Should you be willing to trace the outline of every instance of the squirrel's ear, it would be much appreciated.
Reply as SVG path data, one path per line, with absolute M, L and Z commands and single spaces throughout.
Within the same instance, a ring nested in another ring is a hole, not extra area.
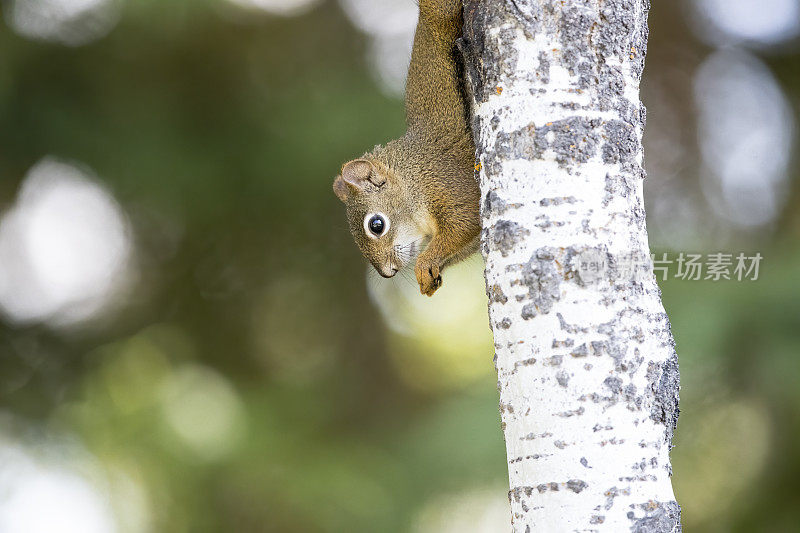
M 336 195 L 342 202 L 346 202 L 348 200 L 349 196 L 348 186 L 345 183 L 342 176 L 337 176 L 333 184 L 333 190 Z
M 346 184 L 358 190 L 362 190 L 366 184 L 368 182 L 377 187 L 382 186 L 385 182 L 385 178 L 378 173 L 370 162 L 364 159 L 356 159 L 345 164 L 342 170 L 342 178 Z

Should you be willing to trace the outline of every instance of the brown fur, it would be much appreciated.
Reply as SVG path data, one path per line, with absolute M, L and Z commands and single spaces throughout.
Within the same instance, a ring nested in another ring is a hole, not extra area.
M 430 242 L 416 259 L 415 273 L 423 294 L 432 295 L 441 284 L 441 273 L 445 266 L 461 260 L 477 250 L 480 227 L 478 186 L 474 178 L 474 145 L 468 122 L 468 108 L 463 89 L 463 73 L 455 43 L 462 30 L 461 0 L 420 0 L 420 16 L 415 36 L 406 89 L 407 130 L 404 136 L 388 143 L 343 166 L 342 173 L 334 182 L 334 191 L 345 204 L 351 232 L 362 253 L 383 276 L 390 277 L 418 252 L 421 244 L 402 241 L 404 235 L 419 235 Z M 383 213 L 390 221 L 389 230 L 377 238 L 371 238 L 364 229 L 364 217 L 372 213 Z

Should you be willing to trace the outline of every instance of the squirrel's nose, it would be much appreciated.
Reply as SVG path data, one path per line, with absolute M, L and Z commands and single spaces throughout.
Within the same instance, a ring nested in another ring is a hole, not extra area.
M 377 269 L 380 275 L 385 278 L 390 278 L 394 276 L 398 271 L 398 269 L 394 267 L 382 267 L 378 269 Z

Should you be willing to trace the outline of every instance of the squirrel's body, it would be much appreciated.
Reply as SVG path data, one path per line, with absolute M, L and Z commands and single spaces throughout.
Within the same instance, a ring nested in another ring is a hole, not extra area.
M 432 295 L 441 284 L 441 270 L 446 266 L 461 260 L 477 250 L 480 230 L 479 189 L 474 177 L 474 146 L 469 124 L 469 116 L 456 40 L 462 34 L 461 0 L 420 0 L 420 15 L 416 31 L 406 87 L 407 134 L 345 164 L 334 184 L 334 191 L 346 204 L 351 233 L 363 254 L 384 277 L 391 277 L 405 264 L 416 257 L 415 272 L 423 294 Z

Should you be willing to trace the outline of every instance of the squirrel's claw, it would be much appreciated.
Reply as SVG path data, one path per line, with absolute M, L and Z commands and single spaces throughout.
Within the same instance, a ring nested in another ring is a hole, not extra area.
M 437 262 L 432 262 L 419 257 L 415 267 L 415 272 L 417 280 L 420 286 L 420 292 L 425 295 L 432 296 L 435 292 L 442 284 L 442 279 L 439 266 Z

